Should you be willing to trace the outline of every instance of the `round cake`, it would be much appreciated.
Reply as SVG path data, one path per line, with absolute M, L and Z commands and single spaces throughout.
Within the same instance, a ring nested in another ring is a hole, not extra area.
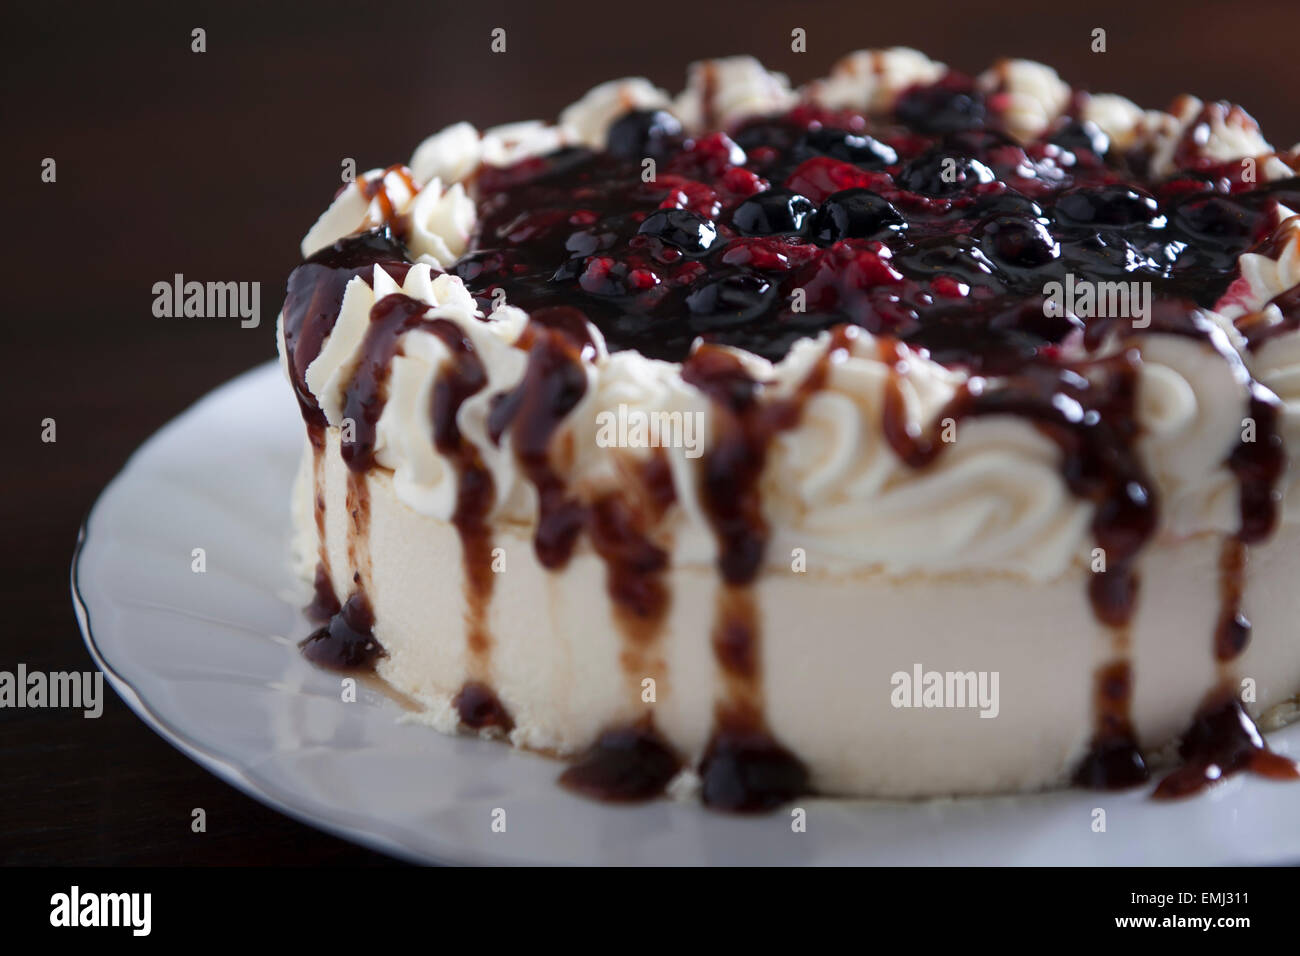
M 1300 684 L 1300 530 L 1290 463 L 1300 424 L 1300 155 L 1274 150 L 1240 106 L 1181 97 L 1165 113 L 1070 87 L 1042 64 L 1004 60 L 973 79 L 906 49 L 855 52 L 800 90 L 746 56 L 696 63 L 675 99 L 641 78 L 602 83 L 550 123 L 451 127 L 421 143 L 408 164 L 373 170 L 346 184 L 304 240 L 279 323 L 280 354 L 306 423 L 305 455 L 293 498 L 297 557 L 321 622 L 302 650 L 322 666 L 374 670 L 443 732 L 475 732 L 569 759 L 564 785 L 612 801 L 695 794 L 722 810 L 763 810 L 805 793 L 902 797 L 1153 784 L 1155 797 L 1185 796 L 1237 771 L 1295 779 L 1296 763 L 1268 749 L 1260 733 L 1294 717 Z

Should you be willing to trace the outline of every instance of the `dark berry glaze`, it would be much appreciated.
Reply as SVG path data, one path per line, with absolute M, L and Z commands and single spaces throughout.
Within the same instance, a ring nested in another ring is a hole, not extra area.
M 801 106 L 783 116 L 753 120 L 731 131 L 686 138 L 678 131 L 647 135 L 637 150 L 631 124 L 615 124 L 616 153 L 571 148 L 501 169 L 483 169 L 478 178 L 480 222 L 473 250 L 453 267 L 486 306 L 497 289 L 524 309 L 564 304 L 581 308 L 602 331 L 611 350 L 632 348 L 652 357 L 681 361 L 697 336 L 779 360 L 796 340 L 848 322 L 926 349 L 939 361 L 993 373 L 1052 356 L 1056 346 L 1088 320 L 1042 316 L 1043 286 L 1070 273 L 1083 279 L 1151 281 L 1156 299 L 1212 307 L 1235 277 L 1237 258 L 1271 233 L 1277 202 L 1300 200 L 1297 180 L 1268 184 L 1243 182 L 1237 166 L 1198 166 L 1157 182 L 1135 173 L 1127 156 L 1110 156 L 1104 136 L 1076 121 L 1062 121 L 1041 140 L 1022 145 L 988 125 L 979 94 L 948 82 L 904 95 L 893 116 L 878 121 Z M 948 104 L 923 122 L 932 101 Z M 647 115 L 637 129 L 659 129 Z M 653 181 L 642 163 L 655 160 Z

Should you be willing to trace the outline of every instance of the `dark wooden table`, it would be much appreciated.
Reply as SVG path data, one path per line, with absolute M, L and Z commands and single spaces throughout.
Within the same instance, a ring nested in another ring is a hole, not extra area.
M 1256 0 L 1252 4 L 1094 2 L 1063 7 L 966 3 L 783 2 L 647 5 L 622 3 L 414 4 L 404 13 L 385 4 L 237 5 L 30 3 L 6 10 L 3 46 L 5 248 L 0 343 L 3 347 L 3 415 L 0 669 L 84 670 L 91 667 L 71 611 L 67 571 L 79 524 L 100 490 L 142 440 L 212 387 L 274 354 L 271 317 L 257 329 L 241 329 L 237 320 L 154 318 L 152 284 L 179 272 L 194 280 L 261 281 L 264 311 L 274 314 L 300 238 L 336 189 L 342 157 L 354 157 L 360 170 L 404 159 L 424 135 L 460 118 L 482 125 L 554 114 L 598 80 L 639 73 L 675 90 L 690 59 L 745 51 L 804 82 L 851 48 L 908 44 L 971 73 L 1001 54 L 1040 58 L 1080 85 L 1160 106 L 1181 90 L 1245 103 L 1279 146 L 1300 139 L 1294 47 L 1300 12 L 1293 0 Z M 251 801 L 188 761 L 144 727 L 111 692 L 102 719 L 85 720 L 61 711 L 0 710 L 0 861 L 36 863 L 376 863 L 385 858 L 315 832 Z M 507 28 L 507 53 L 489 53 L 489 32 Z M 208 833 L 190 833 L 190 811 L 207 809 Z M 1090 53 L 1091 30 L 1107 29 L 1108 53 Z M 792 28 L 807 30 L 808 53 L 790 52 Z M 191 53 L 191 29 L 206 29 L 206 53 Z M 57 443 L 41 443 L 40 422 L 57 421 Z M 41 161 L 57 160 L 57 182 L 41 183 Z

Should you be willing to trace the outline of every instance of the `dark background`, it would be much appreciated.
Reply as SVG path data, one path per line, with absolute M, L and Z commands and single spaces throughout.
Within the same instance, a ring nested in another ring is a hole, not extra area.
M 360 170 L 404 160 L 425 135 L 462 118 L 482 127 L 515 119 L 551 118 L 597 81 L 641 74 L 675 93 L 691 59 L 745 52 L 804 83 L 851 49 L 905 44 L 972 74 L 1003 54 L 1042 60 L 1076 85 L 1162 108 L 1180 91 L 1241 102 L 1277 147 L 1299 140 L 1297 44 L 1300 4 L 1293 0 L 1054 3 L 831 2 L 553 3 L 288 4 L 267 0 L 257 4 L 30 3 L 6 10 L 2 30 L 4 255 L 0 323 L 3 407 L 0 669 L 88 670 L 69 598 L 68 567 L 79 524 L 103 486 L 144 439 L 212 387 L 274 355 L 273 320 L 300 239 L 338 187 L 341 158 L 354 157 Z M 66 711 L 0 710 L 0 863 L 372 863 L 384 858 L 315 832 L 256 804 L 188 761 L 144 727 L 106 687 L 105 713 L 95 722 Z M 188 279 L 262 282 L 262 325 L 242 330 L 237 319 L 154 319 L 152 285 L 179 272 Z M 209 833 L 190 834 L 190 808 L 207 808 Z M 497 25 L 507 29 L 508 52 L 489 53 L 489 33 Z M 1090 31 L 1107 29 L 1108 53 L 1090 53 Z M 792 28 L 807 30 L 808 53 L 790 52 Z M 42 158 L 57 159 L 57 183 L 40 182 Z M 57 419 L 57 443 L 40 442 L 40 421 Z M 207 29 L 207 53 L 190 52 L 193 27 Z

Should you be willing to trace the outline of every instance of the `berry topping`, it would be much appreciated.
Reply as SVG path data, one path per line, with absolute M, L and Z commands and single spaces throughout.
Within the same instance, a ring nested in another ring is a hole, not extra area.
M 970 156 L 955 154 L 942 149 L 934 149 L 908 162 L 898 176 L 900 185 L 911 192 L 940 197 L 952 196 L 979 184 L 993 182 L 996 178 L 992 170 L 982 162 Z
M 882 169 L 897 162 L 897 153 L 893 148 L 867 135 L 840 129 L 817 128 L 808 130 L 795 146 L 795 153 L 801 157 L 826 156 L 873 170 Z
M 927 278 L 942 275 L 957 278 L 969 284 L 986 285 L 999 271 L 972 238 L 965 236 L 949 237 L 937 237 L 917 242 L 894 258 L 897 265 L 904 273 L 914 277 Z
M 745 323 L 763 314 L 767 311 L 776 292 L 776 286 L 768 280 L 756 275 L 737 274 L 711 280 L 701 285 L 686 297 L 686 303 L 691 312 L 702 319 L 701 328 L 713 328 Z
M 982 219 L 992 216 L 1016 216 L 1047 221 L 1042 207 L 1036 202 L 1016 192 L 1007 191 L 1000 193 L 991 193 L 978 197 L 967 213 L 968 218 Z
M 941 144 L 951 152 L 981 158 L 991 162 L 991 157 L 1003 151 L 1011 150 L 1011 155 L 1023 155 L 1023 151 L 1013 138 L 1001 131 L 989 128 L 973 128 L 949 133 L 942 137 Z
M 1069 118 L 1058 125 L 1048 138 L 1049 142 L 1076 154 L 1086 150 L 1099 158 L 1106 155 L 1110 147 L 1109 138 L 1095 123 Z
M 755 194 L 738 205 L 732 215 L 732 225 L 742 234 L 751 236 L 788 235 L 803 235 L 806 231 L 816 207 L 808 198 L 785 189 L 773 189 Z
M 717 237 L 717 226 L 704 216 L 686 209 L 665 209 L 654 212 L 645 219 L 637 230 L 639 234 L 656 238 L 680 250 L 687 255 L 701 255 L 707 252 Z
M 1059 246 L 1045 225 L 1039 219 L 1007 215 L 1002 215 L 983 220 L 972 233 L 980 239 L 981 247 L 991 253 L 994 259 L 1003 265 L 1029 269 L 1047 264 L 1059 256 Z
M 633 111 L 614 121 L 605 152 L 569 148 L 477 174 L 479 222 L 470 252 L 452 267 L 487 310 L 501 289 L 510 303 L 531 312 L 556 305 L 575 306 L 602 331 L 611 350 L 634 348 L 651 357 L 682 360 L 697 340 L 741 347 L 777 360 L 798 340 L 846 321 L 935 350 L 943 359 L 988 372 L 1059 360 L 1063 341 L 1084 322 L 1091 334 L 1104 320 L 1042 315 L 1044 288 L 1067 279 L 1151 282 L 1153 313 L 1163 303 L 1213 305 L 1235 277 L 1237 257 L 1265 238 L 1279 202 L 1300 209 L 1300 190 L 1294 180 L 1263 184 L 1245 180 L 1234 165 L 1201 165 L 1158 182 L 1141 173 L 1141 158 L 1113 150 L 1094 126 L 1067 115 L 1036 141 L 1021 144 L 983 121 L 985 102 L 966 80 L 953 78 L 906 92 L 891 117 L 869 117 L 801 105 L 782 115 L 750 118 L 731 130 L 684 135 L 666 111 Z M 657 175 L 643 180 L 642 160 L 653 153 Z
M 1103 278 L 1119 278 L 1134 273 L 1159 273 L 1163 268 L 1162 264 L 1146 254 L 1134 243 L 1125 238 L 1121 233 L 1111 230 L 1105 230 L 1089 234 L 1080 239 L 1068 240 L 1063 245 L 1065 257 L 1078 267 L 1077 271 L 1083 274 L 1091 274 Z
M 854 165 L 828 157 L 815 157 L 800 164 L 786 180 L 786 186 L 818 203 L 825 201 L 832 193 L 851 188 L 867 188 L 884 186 L 891 182 L 886 174 L 865 171 Z
M 634 159 L 663 156 L 680 143 L 682 128 L 676 117 L 664 110 L 640 110 L 627 113 L 612 124 L 607 134 L 607 149 L 610 154 L 623 158 Z
M 930 86 L 915 87 L 905 92 L 895 105 L 895 117 L 901 123 L 920 133 L 934 135 L 976 128 L 983 124 L 985 116 L 985 105 L 982 97 L 971 89 L 965 78 L 954 77 Z
M 1133 226 L 1160 227 L 1164 222 L 1164 217 L 1160 215 L 1158 201 L 1143 189 L 1127 185 L 1118 184 L 1092 187 L 1081 187 L 1066 191 L 1057 199 L 1054 209 L 1055 220 L 1065 225 L 1083 227 L 1112 226 L 1122 227 Z
M 783 271 L 800 266 L 817 257 L 821 251 L 815 246 L 802 243 L 792 237 L 763 237 L 734 239 L 719 260 L 725 265 L 746 266 L 763 271 Z
M 743 166 L 748 158 L 746 152 L 725 133 L 716 132 L 689 143 L 687 147 L 674 158 L 671 164 L 672 171 L 700 178 L 721 177 L 731 166 Z
M 1195 239 L 1210 242 L 1251 241 L 1259 231 L 1263 217 L 1255 210 L 1244 207 L 1225 197 L 1211 196 L 1203 198 L 1194 198 L 1180 204 L 1174 211 L 1175 224 L 1181 232 Z
M 854 188 L 832 194 L 821 207 L 813 222 L 813 235 L 818 241 L 829 243 L 849 238 L 878 239 L 900 236 L 907 229 L 907 220 L 891 203 L 876 193 L 866 189 Z

